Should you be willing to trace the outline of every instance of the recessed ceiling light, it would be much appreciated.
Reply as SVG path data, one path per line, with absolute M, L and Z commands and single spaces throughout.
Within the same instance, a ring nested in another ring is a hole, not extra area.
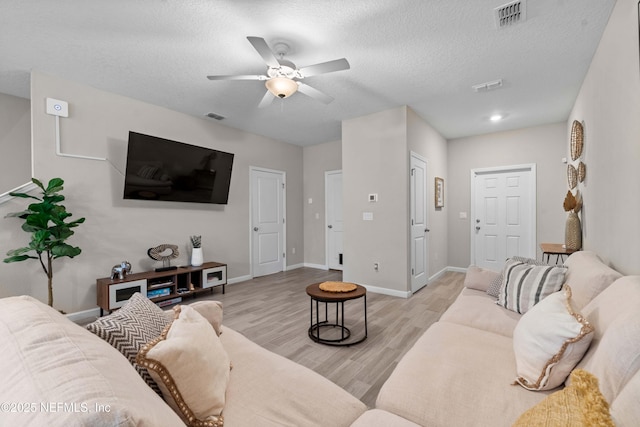
M 500 114 L 495 114 L 491 116 L 490 117 L 490 121 L 495 122 L 497 122 L 503 119 L 503 116 Z

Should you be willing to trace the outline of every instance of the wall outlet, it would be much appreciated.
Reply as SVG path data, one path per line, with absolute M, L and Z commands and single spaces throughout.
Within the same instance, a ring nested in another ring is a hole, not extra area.
M 291 250 L 292 254 L 295 254 L 296 252 L 296 248 L 294 247 L 293 246 Z

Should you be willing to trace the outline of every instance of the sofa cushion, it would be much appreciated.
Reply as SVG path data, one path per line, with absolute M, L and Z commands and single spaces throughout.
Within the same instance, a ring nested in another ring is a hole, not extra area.
M 517 383 L 530 390 L 550 390 L 562 384 L 587 350 L 593 337 L 593 327 L 582 316 L 571 308 L 571 289 L 566 285 L 564 290 L 551 295 L 535 306 L 524 315 L 514 330 L 513 343 L 517 369 Z
M 464 426 L 493 427 L 510 426 L 522 413 L 542 400 L 551 392 L 545 391 L 535 393 L 513 385 L 513 375 L 516 370 L 511 338 L 462 325 L 446 322 L 435 322 L 403 357 L 382 387 L 377 398 L 376 408 L 390 412 L 423 426 Z
M 201 301 L 197 301 L 189 304 L 189 306 L 196 310 L 200 314 L 207 319 L 216 332 L 218 336 L 220 335 L 223 318 L 223 306 L 222 302 L 218 301 L 208 300 L 203 300 Z
M 469 289 L 473 289 L 483 291 L 487 291 L 491 283 L 499 277 L 500 273 L 496 272 L 473 265 L 470 265 L 467 269 L 464 282 L 464 287 Z
M 54 309 L 30 297 L 23 296 L 0 299 L 0 337 L 3 366 L 0 402 L 13 402 L 17 404 L 34 403 L 38 406 L 33 411 L 5 412 L 1 415 L 0 424 L 8 426 L 46 426 L 50 427 L 89 426 L 107 427 L 162 426 L 172 427 L 182 425 L 180 418 L 149 388 L 124 356 L 106 342 L 69 320 Z
M 564 282 L 566 268 L 560 266 L 534 265 L 511 259 L 506 262 L 503 272 L 504 279 L 498 295 L 498 304 L 517 313 L 524 314 L 536 304 L 549 295 L 560 290 Z
M 509 337 L 513 336 L 513 330 L 522 316 L 517 313 L 506 309 L 496 304 L 494 298 L 490 296 L 485 292 L 472 289 L 464 288 L 454 302 L 441 316 L 440 321 L 449 322 L 464 325 Z
M 174 309 L 176 318 L 162 333 L 158 338 L 145 345 L 137 355 L 136 362 L 146 368 L 159 386 L 166 401 L 188 425 L 220 427 L 224 424 L 221 416 L 225 401 L 225 393 L 229 379 L 230 361 L 214 329 L 206 319 L 190 306 L 179 306 Z
M 576 369 L 570 376 L 570 385 L 564 389 L 554 393 L 534 407 L 526 411 L 515 423 L 513 427 L 562 426 L 587 426 L 614 427 L 609 410 L 609 404 L 599 391 L 597 378 L 585 370 Z
M 503 275 L 504 269 L 502 269 L 497 276 L 493 278 L 486 291 L 490 295 L 498 299 L 500 289 L 502 285 L 504 276 Z M 511 260 L 520 261 L 527 264 L 534 265 L 548 265 L 547 263 L 541 262 L 534 259 L 525 257 L 517 256 L 513 256 L 506 260 Z
M 631 426 L 636 426 L 640 424 L 640 406 L 638 403 L 638 396 L 640 396 L 640 372 L 636 372 L 620 392 L 614 401 L 610 402 L 610 409 L 612 417 L 616 425 L 620 427 Z
M 577 366 L 592 373 L 599 378 L 601 391 L 609 402 L 614 402 L 617 396 L 629 381 L 640 369 L 640 317 L 638 307 L 640 307 L 640 276 L 626 276 L 617 280 L 603 291 L 582 310 L 583 314 L 595 328 L 594 339 L 589 350 Z
M 420 427 L 419 425 L 389 412 L 378 409 L 370 409 L 363 414 L 349 427 Z
M 348 426 L 367 410 L 363 403 L 327 379 L 305 367 L 265 349 L 254 343 L 236 331 L 223 326 L 220 339 L 233 364 L 228 387 L 224 412 L 225 426 L 258 426 L 265 427 L 288 426 Z
M 159 307 L 147 298 L 139 293 L 135 293 L 126 303 L 123 307 L 109 315 L 100 318 L 86 326 L 86 328 L 110 344 L 124 355 L 132 364 L 144 380 L 156 393 L 160 394 L 160 390 L 155 382 L 149 374 L 146 368 L 139 366 L 136 362 L 136 356 L 143 345 L 159 336 L 165 327 L 169 324 L 170 320 Z
M 572 287 L 574 306 L 577 310 L 581 310 L 585 306 L 607 287 L 616 280 L 622 276 L 620 273 L 605 265 L 595 253 L 590 251 L 578 251 L 569 256 L 564 263 L 568 268 L 564 281 Z

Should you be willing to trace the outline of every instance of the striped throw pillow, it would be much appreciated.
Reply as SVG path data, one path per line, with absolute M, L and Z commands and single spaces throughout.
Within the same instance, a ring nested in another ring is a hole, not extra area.
M 562 287 L 567 268 L 563 266 L 537 265 L 533 265 L 517 260 L 511 259 L 506 262 L 503 272 L 503 282 L 500 289 L 498 297 L 497 304 L 517 313 L 523 314 L 543 299 L 553 293 L 559 291 Z

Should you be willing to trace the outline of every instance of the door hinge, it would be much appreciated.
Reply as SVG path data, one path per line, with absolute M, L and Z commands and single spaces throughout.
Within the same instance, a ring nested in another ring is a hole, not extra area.
M 410 172 L 410 175 L 413 176 L 414 176 L 415 170 L 415 168 L 412 168 Z
M 414 274 L 414 270 L 412 267 L 411 272 L 412 277 Z
M 411 225 L 414 225 L 414 219 L 411 219 Z
M 282 221 L 283 223 L 284 224 L 286 220 L 285 219 L 284 217 Z
M 282 183 L 282 189 L 285 189 L 285 183 Z
M 286 258 L 286 253 L 283 252 L 283 258 Z

